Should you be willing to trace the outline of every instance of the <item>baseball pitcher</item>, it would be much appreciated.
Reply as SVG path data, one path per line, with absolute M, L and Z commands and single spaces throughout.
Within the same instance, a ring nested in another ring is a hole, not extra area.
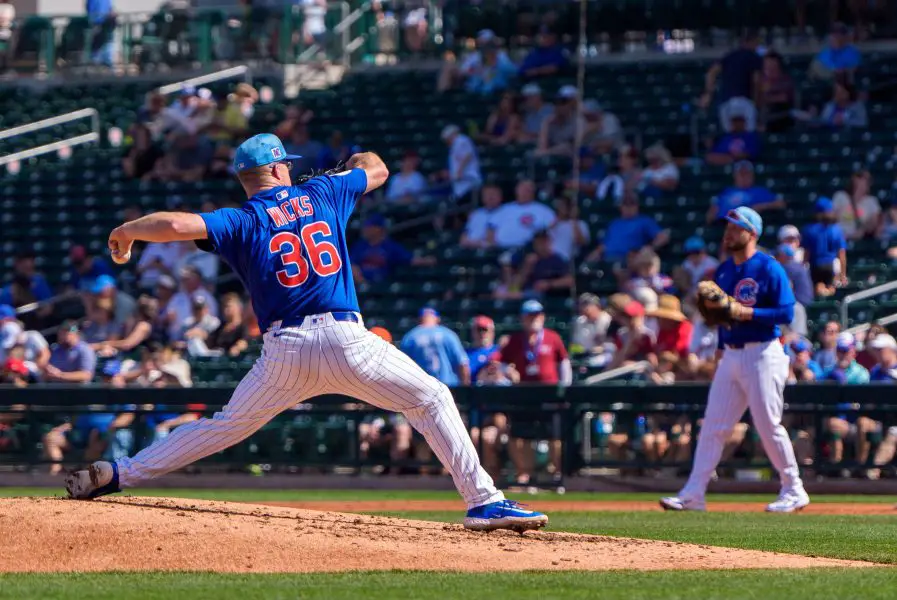
M 66 487 L 72 498 L 88 499 L 120 491 L 183 467 L 244 440 L 279 413 L 320 394 L 346 394 L 387 410 L 401 412 L 425 438 L 451 475 L 469 510 L 463 524 L 471 530 L 534 529 L 547 525 L 547 517 L 505 499 L 482 467 L 448 388 L 417 366 L 409 357 L 364 327 L 355 291 L 345 236 L 346 227 L 358 198 L 384 184 L 389 172 L 381 159 L 371 152 L 351 156 L 344 172 L 317 175 L 292 186 L 289 161 L 300 157 L 288 155 L 276 135 L 260 134 L 244 142 L 236 151 L 233 166 L 249 200 L 239 209 L 222 209 L 205 214 L 157 213 L 126 223 L 111 232 L 108 243 L 113 259 L 120 264 L 129 260 L 133 241 L 168 242 L 195 240 L 200 248 L 217 253 L 234 269 L 248 290 L 264 337 L 263 353 L 239 385 L 227 405 L 214 416 L 178 427 L 168 436 L 133 456 L 112 463 L 100 461 L 67 476 Z
M 781 423 L 784 404 L 783 393 L 789 369 L 789 359 L 780 342 L 779 325 L 791 323 L 795 300 L 787 275 L 775 259 L 757 250 L 757 242 L 763 227 L 760 215 L 746 206 L 728 212 L 723 244 L 731 257 L 717 268 L 713 282 L 700 282 L 698 292 L 698 306 L 708 325 L 719 325 L 719 346 L 722 356 L 712 382 L 690 477 L 678 496 L 661 498 L 660 503 L 665 510 L 705 510 L 705 493 L 712 474 L 719 462 L 725 442 L 747 408 L 767 454 L 780 477 L 781 489 L 778 499 L 767 506 L 769 512 L 792 512 L 806 507 L 810 502 L 799 475 L 799 470 L 788 433 Z

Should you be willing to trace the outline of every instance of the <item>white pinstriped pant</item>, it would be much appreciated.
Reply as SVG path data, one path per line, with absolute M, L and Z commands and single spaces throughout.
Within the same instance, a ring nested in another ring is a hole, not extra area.
M 789 359 L 778 339 L 770 342 L 748 344 L 742 349 L 726 349 L 711 384 L 705 413 L 695 453 L 693 469 L 679 497 L 688 501 L 703 500 L 711 476 L 719 462 L 726 441 L 746 409 L 750 410 L 753 425 L 772 464 L 779 474 L 783 491 L 803 488 L 790 437 L 781 422 L 784 405 L 783 393 L 788 373 Z
M 276 326 L 264 335 L 263 353 L 238 386 L 229 403 L 213 416 L 180 426 L 169 435 L 130 458 L 118 460 L 120 486 L 129 487 L 178 469 L 244 440 L 281 412 L 315 396 L 330 393 L 347 395 L 391 411 L 401 412 L 415 429 L 422 433 L 431 447 L 451 474 L 457 488 L 470 508 L 505 498 L 479 463 L 478 456 L 448 388 L 423 370 L 401 351 L 368 331 L 360 323 L 335 321 L 329 313 L 306 317 L 301 326 L 281 329 Z

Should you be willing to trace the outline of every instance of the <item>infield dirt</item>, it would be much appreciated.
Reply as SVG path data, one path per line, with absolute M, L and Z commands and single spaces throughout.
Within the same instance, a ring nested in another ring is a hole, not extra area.
M 0 500 L 0 572 L 21 572 L 195 570 L 219 572 L 313 572 L 386 569 L 472 571 L 657 569 L 696 569 L 854 567 L 873 566 L 869 563 L 678 543 L 541 531 L 520 535 L 510 532 L 472 533 L 457 525 L 315 510 L 196 500 L 134 497 L 116 497 L 89 502 L 52 498 L 13 498 Z

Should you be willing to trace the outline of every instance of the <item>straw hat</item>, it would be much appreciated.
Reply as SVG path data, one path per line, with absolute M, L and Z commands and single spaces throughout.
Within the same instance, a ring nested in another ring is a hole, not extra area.
M 660 296 L 657 308 L 649 313 L 649 316 L 664 319 L 680 322 L 687 320 L 686 316 L 681 309 L 681 302 L 675 295 L 665 294 Z

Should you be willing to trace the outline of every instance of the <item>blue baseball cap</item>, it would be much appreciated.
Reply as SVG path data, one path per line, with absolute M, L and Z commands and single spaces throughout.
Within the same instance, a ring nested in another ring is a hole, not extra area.
M 372 226 L 381 227 L 385 227 L 386 223 L 385 217 L 378 213 L 371 214 L 364 222 L 363 225 L 365 227 Z
M 687 239 L 684 244 L 684 249 L 686 253 L 691 253 L 700 252 L 706 249 L 706 245 L 703 239 L 697 236 L 692 236 Z
M 429 307 L 423 307 L 419 312 L 419 317 L 421 318 L 425 316 L 430 316 L 434 317 L 439 318 L 440 316 L 439 312 L 435 308 Z
M 272 134 L 259 134 L 245 141 L 237 148 L 233 162 L 233 168 L 237 172 L 274 163 L 303 158 L 298 155 L 287 154 L 281 141 L 278 137 Z
M 11 319 L 16 318 L 16 312 L 15 308 L 10 305 L 2 304 L 0 307 L 0 320 Z
M 793 258 L 796 253 L 796 249 L 792 246 L 788 244 L 780 244 L 777 248 L 777 252 L 786 256 Z
M 728 212 L 725 219 L 759 236 L 762 232 L 763 224 L 762 219 L 758 213 L 749 207 L 742 206 Z
M 544 312 L 544 307 L 539 301 L 531 299 L 524 302 L 521 307 L 521 314 L 526 315 L 540 314 Z
M 832 212 L 834 209 L 833 203 L 831 199 L 827 197 L 821 197 L 816 200 L 815 205 L 815 213 L 825 213 Z
M 798 353 L 811 350 L 811 346 L 808 341 L 802 339 L 798 339 L 791 343 L 791 349 L 796 353 Z
M 95 279 L 91 288 L 91 293 L 95 294 L 99 294 L 110 287 L 113 288 L 117 287 L 115 279 L 108 275 L 100 275 Z

